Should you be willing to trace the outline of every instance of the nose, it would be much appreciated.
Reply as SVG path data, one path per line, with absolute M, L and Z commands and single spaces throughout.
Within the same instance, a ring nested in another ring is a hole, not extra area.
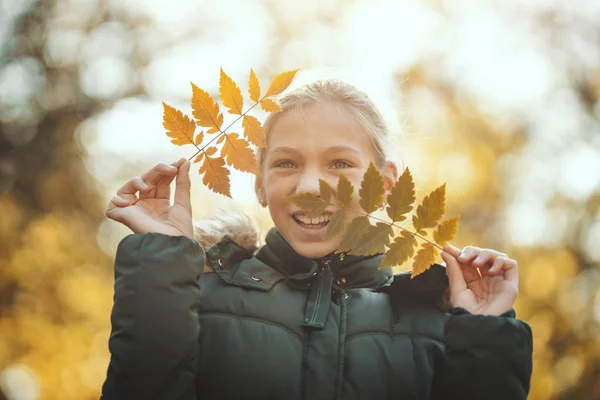
M 319 196 L 320 192 L 319 179 L 322 179 L 320 173 L 317 169 L 313 168 L 308 168 L 301 172 L 296 188 L 296 194 L 299 194 L 308 192 L 315 195 Z

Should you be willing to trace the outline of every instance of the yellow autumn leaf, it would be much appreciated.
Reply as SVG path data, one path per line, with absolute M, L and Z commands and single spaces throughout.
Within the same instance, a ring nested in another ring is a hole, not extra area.
M 205 132 L 201 131 L 196 136 L 194 141 L 196 146 L 200 146 L 204 138 L 204 133 Z
M 436 243 L 441 246 L 454 239 L 458 229 L 458 223 L 460 215 L 446 220 L 441 223 L 433 233 L 433 237 Z
M 301 210 L 307 212 L 306 216 L 309 218 L 317 217 L 324 212 L 328 205 L 328 203 L 323 201 L 322 199 L 315 195 L 307 192 L 308 193 L 302 193 L 292 196 L 291 199 Z
M 418 250 L 413 262 L 412 270 L 411 279 L 421 274 L 430 268 L 433 263 L 435 262 L 435 258 L 439 255 L 438 249 L 430 243 L 423 243 L 421 248 Z
M 228 165 L 230 165 L 240 171 L 256 174 L 258 173 L 258 167 L 254 153 L 250 147 L 248 142 L 242 138 L 241 138 L 235 133 L 225 134 L 226 140 L 221 150 L 221 154 L 225 159 Z
M 375 226 L 370 226 L 367 232 L 361 240 L 355 244 L 349 254 L 363 256 L 367 256 L 385 252 L 385 246 L 389 244 L 390 238 L 393 234 L 392 226 L 384 222 L 378 222 Z
M 402 265 L 406 261 L 414 255 L 414 251 L 418 244 L 415 237 L 410 232 L 402 231 L 401 235 L 394 238 L 394 242 L 389 245 L 389 249 L 385 253 L 383 259 L 379 267 L 380 269 Z
M 334 212 L 330 217 L 326 232 L 324 239 L 328 240 L 340 234 L 344 229 L 345 225 L 346 214 L 346 210 L 340 209 Z
M 230 189 L 230 182 L 229 178 L 230 172 L 225 166 L 225 160 L 221 157 L 216 157 L 214 158 L 206 156 L 199 172 L 200 174 L 204 174 L 202 181 L 207 187 L 217 193 L 222 194 L 231 198 Z
M 359 202 L 362 209 L 369 214 L 378 209 L 379 205 L 383 202 L 385 191 L 383 178 L 382 176 L 372 162 L 370 162 L 369 166 L 361 182 L 361 187 L 359 191 Z
M 196 157 L 193 162 L 193 163 L 197 163 L 203 160 L 203 159 L 205 155 L 205 153 L 204 152 L 200 152 Z
M 219 112 L 219 107 L 210 94 L 192 83 L 192 101 L 191 103 L 193 111 L 193 116 L 197 119 L 196 124 L 200 126 L 210 128 L 206 133 L 215 133 L 220 131 L 223 123 L 223 114 Z
M 349 206 L 353 199 L 354 188 L 352 184 L 345 175 L 340 175 L 337 186 L 336 193 L 337 199 L 341 206 L 345 207 Z
M 274 77 L 264 97 L 268 97 L 282 93 L 291 83 L 294 77 L 298 70 L 298 69 L 293 70 L 281 73 Z
M 323 200 L 327 203 L 330 203 L 332 194 L 333 194 L 333 190 L 331 186 L 325 181 L 321 179 L 319 179 L 320 191 L 320 195 Z
M 215 154 L 218 149 L 215 147 L 211 146 L 205 150 L 206 155 L 211 156 Z
M 405 220 L 406 218 L 405 214 L 409 213 L 412 209 L 412 206 L 415 200 L 415 184 L 408 168 L 406 168 L 403 173 L 396 182 L 392 188 L 387 198 L 388 207 L 386 209 L 388 215 L 393 222 L 399 222 Z
M 252 68 L 251 68 L 250 72 L 249 83 L 248 92 L 251 100 L 258 103 L 260 100 L 260 86 L 259 81 Z
M 357 246 L 362 240 L 364 235 L 366 235 L 371 225 L 367 216 L 357 216 L 347 225 L 342 237 L 340 245 L 336 251 L 336 253 L 348 251 Z
M 243 109 L 243 98 L 240 89 L 236 83 L 221 68 L 220 71 L 219 96 L 225 107 L 228 108 L 230 114 L 242 115 Z
M 261 106 L 264 111 L 269 112 L 280 112 L 281 110 L 280 106 L 274 101 L 270 99 L 265 98 L 260 101 Z
M 163 126 L 167 131 L 166 133 L 168 137 L 173 138 L 172 143 L 177 145 L 194 144 L 194 135 L 196 126 L 192 119 L 185 115 L 180 111 L 170 106 L 163 102 Z
M 248 115 L 244 115 L 242 122 L 242 125 L 244 129 L 244 136 L 253 144 L 259 147 L 266 147 L 265 133 L 263 127 L 259 121 L 255 117 Z
M 424 198 L 422 202 L 417 209 L 417 214 L 413 216 L 413 226 L 418 233 L 426 235 L 425 228 L 432 228 L 436 226 L 445 212 L 445 183 L 437 188 Z

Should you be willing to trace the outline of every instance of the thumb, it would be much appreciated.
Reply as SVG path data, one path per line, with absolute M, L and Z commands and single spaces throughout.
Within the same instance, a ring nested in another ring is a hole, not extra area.
M 190 192 L 191 184 L 189 175 L 190 167 L 190 162 L 186 160 L 180 166 L 177 174 L 176 181 L 175 193 L 174 198 L 174 203 L 182 206 L 187 209 L 191 214 L 191 209 Z
M 448 253 L 442 250 L 441 255 L 446 263 L 447 274 L 449 279 L 449 283 L 451 294 L 451 296 L 462 292 L 467 289 L 467 285 L 463 275 L 462 270 L 458 262 L 455 257 Z

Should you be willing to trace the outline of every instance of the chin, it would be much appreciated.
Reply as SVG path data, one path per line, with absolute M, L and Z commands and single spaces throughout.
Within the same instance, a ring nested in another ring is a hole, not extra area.
M 302 256 L 308 258 L 320 258 L 334 251 L 336 248 L 330 244 L 326 243 L 289 243 L 295 251 Z

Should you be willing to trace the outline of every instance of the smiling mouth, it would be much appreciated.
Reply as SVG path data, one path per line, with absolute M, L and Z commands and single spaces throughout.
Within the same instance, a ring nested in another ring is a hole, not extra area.
M 298 214 L 296 215 L 292 215 L 292 217 L 296 223 L 303 227 L 307 228 L 316 229 L 322 228 L 328 225 L 330 216 L 332 214 L 326 213 L 314 218 L 307 218 L 306 216 Z

